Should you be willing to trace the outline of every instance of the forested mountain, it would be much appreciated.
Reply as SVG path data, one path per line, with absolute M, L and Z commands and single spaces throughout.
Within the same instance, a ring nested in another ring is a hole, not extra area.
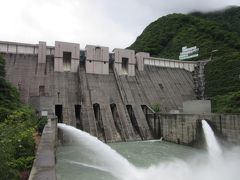
M 209 59 L 213 50 L 218 50 L 213 55 L 213 59 L 206 67 L 206 94 L 213 103 L 213 110 L 216 112 L 240 112 L 240 7 L 232 7 L 221 11 L 206 13 L 195 12 L 188 14 L 171 14 L 160 18 L 146 27 L 142 33 L 129 48 L 137 51 L 142 51 L 149 52 L 153 56 L 167 58 L 177 59 L 183 46 L 191 47 L 192 46 L 196 46 L 200 48 L 199 57 L 190 60 L 200 60 Z

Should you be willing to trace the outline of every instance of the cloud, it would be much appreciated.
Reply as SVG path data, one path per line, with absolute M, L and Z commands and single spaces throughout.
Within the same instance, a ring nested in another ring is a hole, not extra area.
M 112 49 L 115 47 L 124 48 L 130 45 L 148 24 L 162 16 L 171 13 L 187 13 L 194 10 L 203 11 L 210 11 L 220 9 L 230 5 L 240 5 L 239 0 L 203 0 L 199 1 L 191 0 L 136 0 L 123 0 L 119 1 L 107 0 L 43 0 L 39 1 L 29 0 L 10 0 L 1 2 L 0 20 L 1 24 L 0 39 L 8 41 L 16 41 L 30 43 L 38 43 L 38 41 L 47 41 L 47 44 L 53 45 L 55 40 L 74 42 L 79 42 L 83 50 L 86 44 L 94 44 L 108 46 Z

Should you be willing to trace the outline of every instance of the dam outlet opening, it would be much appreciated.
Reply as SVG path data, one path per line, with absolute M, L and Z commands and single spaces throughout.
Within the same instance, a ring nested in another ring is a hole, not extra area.
M 75 114 L 76 122 L 76 126 L 77 128 L 82 130 L 83 129 L 81 115 L 81 105 L 77 104 L 74 106 L 75 110 Z
M 57 116 L 58 120 L 59 123 L 63 123 L 63 111 L 62 113 L 63 109 L 63 106 L 61 104 L 57 104 L 56 106 L 55 104 L 55 115 Z

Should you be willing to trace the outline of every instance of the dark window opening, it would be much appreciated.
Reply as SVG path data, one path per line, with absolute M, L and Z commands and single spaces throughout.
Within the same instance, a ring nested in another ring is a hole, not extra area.
M 55 105 L 55 115 L 56 115 L 58 119 L 58 123 L 63 123 L 63 119 L 62 110 L 62 105 Z
M 127 76 L 128 72 L 128 63 L 129 59 L 127 58 L 122 58 L 122 74 L 126 74 Z
M 109 63 L 108 65 L 109 67 L 109 71 L 112 72 L 113 72 L 114 66 L 114 64 L 113 63 Z
M 81 105 L 75 105 L 75 111 L 76 123 L 76 127 L 79 129 L 83 130 L 82 122 L 81 117 Z
M 64 71 L 70 71 L 71 69 L 71 55 L 72 57 L 71 52 L 63 52 L 63 67 Z

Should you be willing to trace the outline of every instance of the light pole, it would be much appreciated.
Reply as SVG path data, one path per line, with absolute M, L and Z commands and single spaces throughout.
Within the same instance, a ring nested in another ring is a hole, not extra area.
M 213 53 L 218 52 L 218 49 L 213 50 L 211 51 L 210 60 L 212 60 L 213 54 Z

